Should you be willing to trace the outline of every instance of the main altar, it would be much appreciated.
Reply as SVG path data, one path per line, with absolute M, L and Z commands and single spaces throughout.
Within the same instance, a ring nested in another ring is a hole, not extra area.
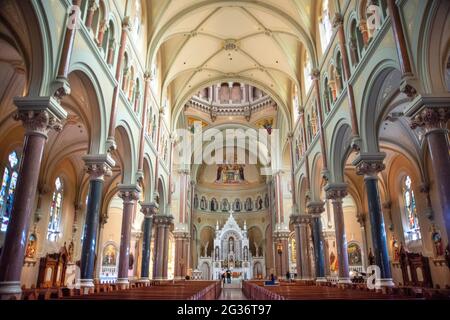
M 214 279 L 221 279 L 221 275 L 225 272 L 230 271 L 233 279 L 247 280 L 252 278 L 251 258 L 251 254 L 249 254 L 249 242 L 247 234 L 247 226 L 245 221 L 242 230 L 233 217 L 233 211 L 230 209 L 230 215 L 221 230 L 217 221 L 214 242 L 213 267 L 213 275 Z

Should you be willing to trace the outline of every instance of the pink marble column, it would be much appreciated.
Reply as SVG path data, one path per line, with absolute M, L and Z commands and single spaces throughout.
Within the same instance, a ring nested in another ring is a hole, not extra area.
M 450 164 L 449 145 L 447 123 L 450 118 L 450 101 L 443 102 L 445 103 L 435 102 L 435 107 L 425 107 L 412 119 L 411 126 L 414 129 L 418 127 L 424 128 L 432 165 L 433 171 L 434 188 L 438 191 L 442 213 L 445 223 L 447 234 L 446 248 L 450 251 Z M 429 106 L 433 105 L 430 101 Z M 447 106 L 442 106 L 444 103 Z
M 76 11 L 72 10 L 68 18 L 72 20 L 68 23 L 65 34 L 63 46 L 61 52 L 61 56 L 60 60 L 56 79 L 53 85 L 52 84 L 54 96 L 60 99 L 66 95 L 70 94 L 70 88 L 67 77 L 69 72 L 70 62 L 73 50 L 73 45 L 77 28 L 77 25 L 81 23 L 81 17 L 76 14 Z M 81 0 L 72 0 L 73 7 L 80 7 Z
M 334 26 L 337 30 L 337 36 L 341 54 L 342 56 L 342 62 L 344 74 L 344 78 L 345 84 L 347 88 L 347 94 L 350 112 L 351 123 L 353 140 L 352 145 L 353 149 L 359 149 L 359 143 L 360 145 L 359 136 L 359 129 L 357 117 L 356 106 L 354 97 L 353 86 L 348 80 L 349 80 L 351 76 L 351 72 L 348 55 L 344 27 L 344 21 L 342 15 L 336 13 L 333 23 Z
M 188 252 L 186 244 L 188 244 L 189 240 L 189 233 L 184 231 L 174 232 L 175 244 L 175 273 L 174 275 L 175 279 L 184 279 L 187 273 L 188 256 Z
M 120 249 L 119 260 L 118 277 L 117 284 L 125 289 L 129 285 L 128 276 L 129 260 L 130 248 L 131 230 L 133 210 L 137 200 L 139 199 L 140 188 L 136 185 L 119 185 L 119 197 L 123 199 L 123 211 L 121 231 L 121 236 Z
M 13 296 L 19 299 L 21 292 L 20 279 L 25 252 L 31 215 L 34 208 L 41 163 L 48 132 L 53 129 L 59 132 L 62 128 L 61 121 L 68 115 L 53 97 L 43 97 L 35 98 L 23 97 L 14 100 L 18 110 L 14 116 L 15 120 L 22 121 L 25 131 L 23 152 L 16 189 L 11 218 L 6 234 L 0 262 L 0 299 L 8 299 Z
M 148 115 L 148 104 L 150 85 L 150 73 L 146 72 L 144 75 L 145 82 L 144 89 L 144 95 L 143 108 L 141 118 L 141 125 L 142 125 L 140 133 L 140 144 L 139 148 L 138 169 L 138 179 L 141 180 L 143 179 L 144 169 L 144 162 L 145 136 L 146 131 L 147 133 L 148 121 L 147 117 Z
M 281 278 L 286 279 L 286 272 L 289 271 L 288 243 L 289 233 L 288 231 L 276 231 L 274 234 L 274 243 L 275 257 L 276 255 L 275 262 L 276 272 L 279 279 Z
M 348 257 L 347 244 L 345 229 L 343 208 L 342 207 L 343 199 L 347 194 L 347 184 L 341 183 L 334 183 L 332 184 L 327 184 L 325 187 L 327 198 L 332 200 L 334 216 L 336 239 L 336 243 L 339 267 L 339 274 L 338 283 L 344 285 L 351 284 L 349 273 Z
M 294 225 L 295 230 L 296 248 L 297 279 L 306 280 L 312 280 L 311 273 L 311 267 L 309 262 L 308 251 L 308 231 L 307 229 L 310 222 L 310 215 L 292 215 L 291 220 Z
M 122 30 L 119 50 L 116 68 L 116 72 L 115 77 L 117 84 L 114 90 L 112 98 L 111 113 L 109 125 L 108 136 L 108 147 L 111 149 L 115 149 L 116 146 L 114 137 L 115 133 L 117 113 L 117 108 L 118 98 L 120 87 L 120 80 L 125 52 L 127 41 L 127 35 L 130 28 L 130 18 L 126 16 L 122 22 Z
M 153 278 L 156 280 L 166 279 L 167 277 L 168 246 L 168 239 L 169 227 L 174 217 L 163 214 L 155 215 L 153 220 L 156 227 L 157 232 L 155 242 L 155 253 L 153 274 Z
M 89 0 L 88 9 L 88 13 L 87 13 L 85 25 L 88 30 L 91 30 L 92 28 L 93 18 L 96 10 L 100 9 L 99 8 L 98 0 Z

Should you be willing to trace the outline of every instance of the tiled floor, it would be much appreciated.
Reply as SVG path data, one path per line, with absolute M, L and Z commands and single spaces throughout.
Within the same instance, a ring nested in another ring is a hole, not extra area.
M 235 289 L 223 288 L 222 291 L 221 295 L 219 298 L 219 300 L 247 300 L 241 289 Z

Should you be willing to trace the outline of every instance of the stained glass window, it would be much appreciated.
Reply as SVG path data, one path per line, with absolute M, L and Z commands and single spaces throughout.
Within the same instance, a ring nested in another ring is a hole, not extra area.
M 63 181 L 59 176 L 55 181 L 55 190 L 53 194 L 52 199 L 50 210 L 50 217 L 48 227 L 48 233 L 47 238 L 51 241 L 57 241 L 60 231 L 60 226 L 62 210 L 63 196 Z
M 404 180 L 403 187 L 403 193 L 405 212 L 407 221 L 407 225 L 409 230 L 407 232 L 409 240 L 421 240 L 421 234 L 419 225 L 415 198 L 413 189 L 412 188 L 412 181 L 410 176 L 406 176 Z
M 323 0 L 322 5 L 322 14 L 321 16 L 319 28 L 322 51 L 323 53 L 326 50 L 331 39 L 333 31 L 331 22 L 330 18 L 329 5 L 329 1 L 327 0 Z
M 16 188 L 18 176 L 18 170 L 19 158 L 16 152 L 14 151 L 9 154 L 8 159 L 7 165 L 4 170 L 0 192 L 0 218 L 1 224 L 0 229 L 2 232 L 6 231 L 11 217 L 12 210 L 14 198 L 14 193 Z
M 308 92 L 309 88 L 310 89 L 312 82 L 311 78 L 312 66 L 312 62 L 307 52 L 305 55 L 305 61 L 303 73 L 304 73 L 305 92 Z

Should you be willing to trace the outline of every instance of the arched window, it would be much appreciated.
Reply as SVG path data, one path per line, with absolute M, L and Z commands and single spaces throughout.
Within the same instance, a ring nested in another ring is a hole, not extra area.
M 450 93 L 450 55 L 447 60 L 446 67 L 446 71 L 445 75 L 446 79 L 447 89 Z
M 299 114 L 299 97 L 297 84 L 293 86 L 292 100 L 293 108 L 293 112 L 294 124 L 295 124 L 298 118 Z
M 47 239 L 51 241 L 57 241 L 60 231 L 60 226 L 62 210 L 63 198 L 63 181 L 59 176 L 55 181 L 55 189 L 53 194 L 52 199 L 50 210 L 50 217 L 48 226 L 48 230 Z
M 2 232 L 6 231 L 11 217 L 12 209 L 14 198 L 14 194 L 16 187 L 18 177 L 19 161 L 19 155 L 14 151 L 8 155 L 8 161 L 6 166 L 4 170 L 2 182 L 0 190 L 0 211 L 1 225 L 0 229 Z
M 332 36 L 333 32 L 330 16 L 329 7 L 329 0 L 323 0 L 322 3 L 322 10 L 319 25 L 320 38 L 321 42 L 322 52 L 323 54 L 327 48 Z
M 134 0 L 134 7 L 133 26 L 132 24 L 133 32 L 133 36 L 137 38 L 140 35 L 142 27 L 142 9 L 141 0 Z
M 417 212 L 416 203 L 414 192 L 412 188 L 412 181 L 410 176 L 406 176 L 403 181 L 402 190 L 403 193 L 404 207 L 407 223 L 408 230 L 407 231 L 407 237 L 405 237 L 411 241 L 416 240 L 421 240 L 421 235 L 418 218 Z
M 329 78 L 325 78 L 324 83 L 324 95 L 325 109 L 325 113 L 327 114 L 330 112 L 333 101 L 331 94 L 330 85 L 328 79 Z
M 122 90 L 125 94 L 128 86 L 129 69 L 129 65 L 128 67 L 129 61 L 128 54 L 129 53 L 125 52 L 124 56 L 122 72 Z
M 351 24 L 350 32 L 351 34 L 349 46 L 350 48 L 350 53 L 353 66 L 357 65 L 361 59 L 363 47 L 364 47 L 363 38 L 360 30 L 357 26 L 357 21 L 354 19 Z
M 345 79 L 343 71 L 342 60 L 341 52 L 339 50 L 336 55 L 336 60 L 335 79 L 337 91 L 337 95 L 338 95 L 342 92 L 343 88 L 343 82 Z
M 308 92 L 311 86 L 312 82 L 311 77 L 312 67 L 312 63 L 310 58 L 307 52 L 305 52 L 305 61 L 303 73 L 304 74 L 304 78 L 305 92 Z
M 111 68 L 114 64 L 114 61 L 116 48 L 115 31 L 114 24 L 112 20 L 109 22 L 108 33 L 106 37 L 105 35 L 104 42 L 107 42 L 103 44 L 105 50 L 107 62 L 107 63 Z

